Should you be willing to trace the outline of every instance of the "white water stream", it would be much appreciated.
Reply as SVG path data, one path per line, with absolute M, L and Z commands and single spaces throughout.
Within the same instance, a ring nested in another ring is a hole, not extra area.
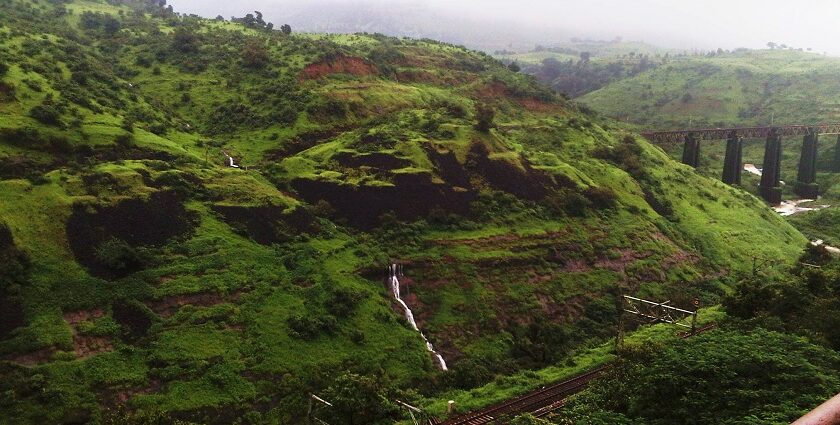
M 394 264 L 389 267 L 389 282 L 395 300 L 401 305 L 404 310 L 406 318 L 412 328 L 420 334 L 424 341 L 428 350 L 437 360 L 441 369 L 444 371 L 448 370 L 446 363 L 442 356 L 436 351 L 428 339 L 417 326 L 413 313 L 409 307 L 401 297 L 400 290 L 400 283 L 398 277 L 402 275 L 402 266 Z
M 229 166 L 232 168 L 240 168 L 239 165 L 235 164 L 234 158 L 223 151 L 223 153 L 227 158 L 229 161 Z

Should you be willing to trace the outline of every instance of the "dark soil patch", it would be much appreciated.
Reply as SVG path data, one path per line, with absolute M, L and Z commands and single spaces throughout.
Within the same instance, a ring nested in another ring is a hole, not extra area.
M 355 186 L 315 180 L 297 179 L 292 182 L 294 189 L 308 202 L 313 204 L 321 200 L 325 200 L 354 227 L 366 229 L 372 228 L 380 224 L 380 218 L 383 214 L 391 212 L 402 220 L 413 220 L 427 216 L 430 211 L 439 209 L 458 214 L 466 214 L 469 210 L 469 205 L 476 195 L 472 191 L 457 190 L 447 185 L 433 183 L 429 174 L 400 174 L 394 176 L 395 186 L 382 187 L 366 186 Z
M 427 145 L 426 150 L 427 156 L 434 165 L 437 173 L 443 180 L 454 186 L 465 188 L 471 188 L 469 176 L 465 169 L 458 161 L 454 153 L 450 151 L 443 153 L 440 152 L 431 145 Z
M 386 171 L 399 169 L 407 167 L 412 164 L 409 160 L 382 153 L 356 154 L 348 152 L 341 152 L 333 157 L 340 165 L 353 168 L 368 167 L 380 170 Z
M 64 318 L 72 328 L 74 351 L 78 358 L 86 358 L 101 353 L 114 350 L 114 348 L 111 342 L 107 337 L 84 335 L 80 333 L 79 327 L 82 322 L 95 320 L 104 316 L 104 312 L 100 309 L 93 310 L 72 312 L 64 314 Z
M 25 366 L 34 366 L 46 363 L 51 361 L 53 355 L 56 351 L 54 347 L 46 347 L 29 353 L 6 356 L 6 360 Z
M 15 91 L 14 86 L 6 82 L 0 81 L 0 102 L 11 102 L 16 100 Z
M 306 66 L 299 77 L 303 80 L 308 80 L 319 79 L 334 74 L 348 74 L 356 76 L 364 76 L 377 75 L 378 73 L 376 66 L 362 58 L 346 56 L 342 55 L 329 60 L 313 63 Z
M 284 213 L 284 207 L 280 206 L 246 207 L 232 206 L 212 206 L 212 209 L 221 215 L 224 221 L 230 225 L 233 229 L 260 244 L 267 245 L 286 242 L 298 234 L 316 230 L 314 216 L 308 211 L 302 208 L 297 208 L 289 213 Z
M 224 295 L 212 292 L 205 293 L 191 294 L 174 296 L 151 302 L 148 302 L 149 308 L 161 317 L 169 317 L 176 313 L 182 306 L 189 305 L 203 307 L 208 307 L 228 302 L 232 302 L 238 300 L 242 293 L 238 292 L 228 295 Z
M 123 337 L 129 341 L 135 341 L 146 336 L 154 321 L 153 312 L 143 304 L 135 300 L 125 300 L 121 299 L 115 301 L 112 306 L 112 313 L 114 320 L 122 326 L 123 330 Z
M 28 281 L 30 260 L 28 256 L 16 247 L 11 231 L 4 223 L 0 222 L 0 340 L 8 338 L 14 330 L 25 325 L 25 317 L 22 300 L 12 288 L 23 285 Z
M 313 147 L 321 142 L 331 139 L 346 131 L 346 128 L 340 127 L 335 128 L 315 131 L 301 134 L 287 141 L 282 148 L 266 151 L 265 158 L 270 161 L 282 159 L 296 154 Z
M 22 300 L 18 297 L 5 294 L 0 294 L 0 340 L 6 339 L 17 329 L 26 325 L 25 315 Z
M 525 158 L 519 158 L 524 170 L 509 162 L 492 160 L 486 147 L 480 143 L 476 143 L 472 147 L 468 155 L 467 163 L 472 170 L 483 177 L 492 187 L 514 195 L 523 199 L 535 201 L 541 200 L 549 193 L 549 189 L 554 183 L 550 176 L 532 168 Z
M 75 205 L 67 226 L 67 233 L 70 246 L 78 262 L 84 266 L 94 275 L 105 278 L 119 277 L 121 273 L 117 273 L 102 262 L 97 254 L 97 249 L 104 243 L 115 238 L 124 242 L 133 247 L 150 247 L 159 246 L 171 239 L 188 235 L 196 225 L 197 215 L 184 209 L 182 195 L 172 191 L 160 191 L 151 195 L 148 200 L 140 199 L 129 199 L 112 206 L 98 205 L 93 206 Z M 125 273 L 133 271 L 129 269 Z

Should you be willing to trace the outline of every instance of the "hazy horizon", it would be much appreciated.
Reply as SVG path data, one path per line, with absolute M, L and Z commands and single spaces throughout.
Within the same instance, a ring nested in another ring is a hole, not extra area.
M 730 49 L 739 47 L 762 48 L 770 41 L 798 48 L 812 48 L 814 52 L 840 54 L 840 48 L 834 41 L 840 38 L 840 29 L 834 25 L 833 19 L 840 15 L 840 3 L 822 0 L 801 1 L 795 8 L 789 2 L 748 0 L 740 1 L 708 0 L 695 2 L 656 0 L 638 0 L 632 3 L 616 0 L 592 0 L 585 2 L 534 0 L 513 3 L 508 0 L 465 0 L 457 2 L 442 0 L 251 0 L 236 2 L 213 0 L 171 0 L 176 11 L 211 17 L 219 15 L 229 18 L 260 10 L 265 14 L 266 20 L 279 24 L 286 23 L 305 31 L 377 31 L 398 35 L 438 37 L 484 49 L 505 44 L 521 49 L 536 43 L 548 44 L 566 41 L 572 37 L 606 39 L 621 37 L 626 40 L 641 41 L 667 48 L 687 50 Z

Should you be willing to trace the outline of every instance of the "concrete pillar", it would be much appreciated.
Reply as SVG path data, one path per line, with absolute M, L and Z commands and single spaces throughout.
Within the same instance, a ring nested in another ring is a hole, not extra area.
M 840 172 L 840 135 L 838 135 L 835 147 L 834 156 L 833 167 L 833 171 L 836 172 Z
M 699 166 L 699 154 L 700 146 L 699 142 L 691 132 L 685 138 L 683 155 L 682 162 L 687 165 L 691 166 L 695 168 Z
M 818 135 L 814 129 L 810 129 L 807 135 L 804 137 L 801 152 L 797 181 L 794 189 L 796 194 L 803 198 L 810 199 L 816 199 L 819 195 L 819 187 L 816 182 L 817 155 L 818 147 Z
M 742 140 L 734 130 L 729 135 L 727 142 L 722 180 L 724 183 L 732 185 L 740 185 L 743 166 L 742 152 L 743 148 Z
M 771 129 L 766 141 L 761 183 L 759 188 L 760 194 L 767 202 L 773 205 L 777 205 L 781 203 L 781 193 L 782 189 L 780 184 L 781 178 L 780 172 L 781 164 L 781 155 L 782 151 L 781 138 L 775 129 Z

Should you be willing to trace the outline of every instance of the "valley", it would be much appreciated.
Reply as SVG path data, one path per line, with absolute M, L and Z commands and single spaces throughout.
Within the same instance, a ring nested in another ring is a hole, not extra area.
M 111 424 L 295 424 L 319 420 L 331 424 L 409 423 L 415 412 L 441 420 L 504 401 L 607 364 L 616 364 L 549 418 L 503 418 L 501 423 L 672 423 L 704 407 L 721 405 L 696 423 L 779 423 L 795 419 L 840 390 L 835 276 L 840 266 L 826 247 L 840 246 L 834 217 L 840 207 L 833 141 L 818 144 L 816 178 L 826 208 L 783 217 L 758 196 L 758 176 L 745 171 L 740 186 L 721 182 L 726 143 L 704 141 L 696 168 L 681 163 L 682 144 L 657 144 L 639 134 L 644 130 L 765 124 L 768 113 L 775 122 L 813 123 L 835 120 L 829 88 L 835 59 L 797 52 L 736 52 L 700 59 L 638 43 L 575 43 L 577 49 L 491 55 L 444 42 L 365 33 L 343 34 L 298 33 L 293 27 L 266 22 L 261 14 L 211 19 L 179 12 L 165 2 L 138 0 L 0 0 L 0 377 L 0 423 Z M 699 325 L 719 327 L 686 340 L 667 324 L 645 326 L 622 317 L 623 294 L 697 309 Z M 528 74 L 548 57 L 573 67 L 590 50 L 597 77 L 570 85 L 581 91 L 570 97 Z M 794 181 L 802 140 L 790 139 L 782 151 L 781 180 Z M 742 162 L 763 167 L 764 140 L 745 140 Z M 674 392 L 674 399 L 662 399 L 632 390 L 630 383 Z M 782 197 L 793 200 L 792 184 L 784 186 Z M 724 91 L 710 85 L 738 81 Z M 733 374 L 748 378 L 729 387 Z M 687 91 L 691 101 L 670 99 Z

